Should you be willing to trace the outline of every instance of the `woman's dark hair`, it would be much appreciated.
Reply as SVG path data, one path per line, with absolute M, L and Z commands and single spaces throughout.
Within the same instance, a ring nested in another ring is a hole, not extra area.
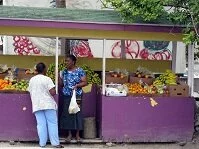
M 43 73 L 46 67 L 46 65 L 45 64 L 41 62 L 42 63 L 38 63 L 36 66 L 36 71 L 41 74 L 42 73 Z
M 77 60 L 77 59 L 74 55 L 70 54 L 72 55 L 68 55 L 67 58 L 70 58 L 74 63 L 75 65 Z

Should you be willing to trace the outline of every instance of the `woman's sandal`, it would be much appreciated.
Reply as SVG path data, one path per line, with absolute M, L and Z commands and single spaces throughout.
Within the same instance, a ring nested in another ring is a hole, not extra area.
M 66 143 L 70 143 L 72 138 L 71 136 L 68 136 L 65 140 Z
M 66 138 L 65 141 L 66 143 L 70 143 L 71 142 L 71 138 Z
M 54 148 L 64 148 L 64 146 L 62 145 L 56 145 L 58 146 L 54 146 Z
M 82 141 L 82 140 L 80 137 L 76 138 L 77 142 L 77 143 L 81 143 Z

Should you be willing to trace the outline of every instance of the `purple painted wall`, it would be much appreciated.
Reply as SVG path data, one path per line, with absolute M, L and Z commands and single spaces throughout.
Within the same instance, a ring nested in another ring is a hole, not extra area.
M 3 141 L 16 140 L 23 141 L 38 140 L 36 126 L 36 121 L 34 116 L 32 113 L 32 109 L 31 102 L 29 94 L 7 94 L 1 93 L 0 95 L 0 140 Z
M 82 106 L 83 112 L 82 110 L 83 114 L 83 117 L 96 117 L 96 98 L 97 88 L 94 84 L 92 87 L 92 89 L 90 93 L 84 93 L 83 96 Z
M 178 98 L 172 97 L 153 97 L 158 102 L 158 106 L 154 107 L 151 106 L 149 97 L 131 97 L 133 96 L 125 97 L 110 97 L 102 96 L 101 121 L 101 136 L 104 141 L 129 142 L 164 142 L 187 141 L 191 141 L 194 131 L 194 112 L 195 102 L 194 98 L 182 97 Z

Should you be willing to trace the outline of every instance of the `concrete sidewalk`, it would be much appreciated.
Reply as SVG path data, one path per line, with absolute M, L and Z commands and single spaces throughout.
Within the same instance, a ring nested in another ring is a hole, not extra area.
M 41 147 L 0 147 L 2 149 L 6 149 L 10 148 L 15 149 L 37 149 Z M 71 149 L 83 149 L 81 148 L 74 148 L 66 147 L 64 148 Z M 47 147 L 44 149 L 53 149 L 53 147 Z M 98 148 L 91 148 L 94 149 L 100 149 Z M 43 149 L 42 147 L 41 149 Z
M 107 149 L 105 148 L 110 149 L 108 148 L 113 149 L 199 149 L 199 144 L 197 143 L 188 143 L 183 146 L 178 145 L 180 144 L 174 143 L 157 143 L 152 143 L 148 144 L 113 144 L 109 145 L 103 144 L 63 144 L 66 149 Z M 15 149 L 40 149 L 40 148 L 37 143 L 19 143 L 19 142 L 11 146 L 9 142 L 0 142 L 0 149 L 6 149 L 10 148 Z M 44 148 L 47 149 L 52 149 L 53 147 L 49 144 Z
M 64 144 L 64 148 L 69 149 L 199 149 L 199 135 L 193 139 L 192 142 L 182 143 L 184 142 L 178 143 L 128 143 L 130 144 L 125 143 L 121 144 L 109 143 L 103 143 L 100 139 L 90 140 L 84 140 L 81 144 L 77 144 L 73 139 L 70 144 L 66 144 L 62 138 L 60 141 L 63 146 Z M 9 142 L 0 142 L 0 149 L 41 149 L 38 144 L 38 142 L 11 142 L 7 141 Z M 51 149 L 54 147 L 52 147 L 49 142 L 45 148 L 46 149 Z

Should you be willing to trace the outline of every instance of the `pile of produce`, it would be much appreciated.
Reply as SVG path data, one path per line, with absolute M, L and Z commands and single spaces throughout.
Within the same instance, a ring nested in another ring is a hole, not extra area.
M 2 90 L 6 89 L 6 88 L 11 86 L 13 84 L 7 80 L 1 79 L 0 80 L 0 90 Z
M 126 83 L 128 84 L 124 84 L 128 87 L 128 92 L 134 94 L 148 94 L 148 90 L 145 88 L 143 88 L 145 87 L 138 83 Z
M 136 71 L 135 73 L 135 77 L 144 78 L 153 78 L 154 76 L 151 71 L 150 71 L 147 69 L 143 67 L 141 67 L 139 66 Z
M 149 85 L 144 82 L 141 81 L 137 83 L 128 83 L 126 84 L 129 90 L 129 93 L 134 94 L 161 94 L 165 93 L 168 94 L 167 85 L 175 85 L 177 84 L 176 77 L 175 73 L 174 73 L 170 70 L 166 70 L 166 72 L 162 74 L 158 77 L 155 80 L 152 85 Z M 148 73 L 143 73 L 146 72 L 146 69 L 139 67 L 139 68 L 136 72 L 137 77 L 143 77 L 143 74 L 145 74 L 145 78 L 146 78 L 146 74 L 150 74 Z M 151 75 L 150 75 L 151 77 L 153 76 Z
M 28 81 L 27 80 L 23 80 L 16 82 L 10 82 L 9 80 L 1 79 L 0 80 L 0 90 L 14 90 L 23 91 L 27 91 L 28 85 Z
M 0 68 L 1 72 L 7 72 L 7 74 L 3 77 L 2 78 L 4 79 L 0 79 L 0 90 L 10 90 L 14 91 L 12 90 L 21 91 L 27 91 L 28 83 L 29 81 L 24 80 L 20 80 L 20 82 L 17 78 L 17 68 L 13 65 L 12 67 L 8 68 L 7 65 L 0 65 Z
M 153 84 L 157 89 L 158 93 L 162 94 L 166 88 L 167 85 L 176 85 L 177 83 L 177 79 L 175 78 L 177 78 L 175 74 L 175 73 L 172 72 L 172 70 L 166 70 L 166 72 L 162 74 L 158 77 L 157 77 L 153 83 Z
M 87 80 L 88 84 L 96 84 L 100 85 L 101 84 L 101 80 L 98 74 L 93 71 L 90 67 L 86 65 L 82 65 L 81 67 L 86 73 Z
M 128 83 L 124 84 L 128 87 L 128 92 L 131 94 L 156 94 L 157 92 L 157 88 L 155 86 L 151 85 L 150 86 L 146 84 L 139 82 L 141 83 Z
M 123 70 L 117 69 L 114 71 L 109 72 L 111 77 L 119 78 L 123 78 L 128 76 L 128 74 L 127 70 Z
M 54 83 L 55 81 L 55 64 L 53 63 L 49 65 L 47 72 L 47 76 L 50 77 L 53 81 Z M 65 69 L 65 65 L 64 61 L 63 61 L 59 63 L 58 66 L 58 70 L 59 72 Z
M 162 74 L 158 77 L 156 78 L 153 84 L 157 86 L 158 85 L 176 85 L 177 83 L 176 77 L 177 78 L 175 74 L 175 73 L 172 72 L 172 70 L 166 70 L 166 72 Z
M 13 86 L 16 90 L 27 91 L 28 85 L 29 82 L 26 80 L 20 80 L 20 81 L 14 84 Z
M 83 66 L 80 66 L 86 73 L 88 84 L 99 84 L 97 85 L 101 84 L 101 80 L 98 74 L 93 71 L 90 67 L 86 65 L 81 65 Z M 55 64 L 53 63 L 54 64 L 50 64 L 47 71 L 47 76 L 49 76 L 55 83 Z M 63 60 L 62 62 L 58 64 L 58 70 L 59 72 L 65 69 L 65 64 Z

